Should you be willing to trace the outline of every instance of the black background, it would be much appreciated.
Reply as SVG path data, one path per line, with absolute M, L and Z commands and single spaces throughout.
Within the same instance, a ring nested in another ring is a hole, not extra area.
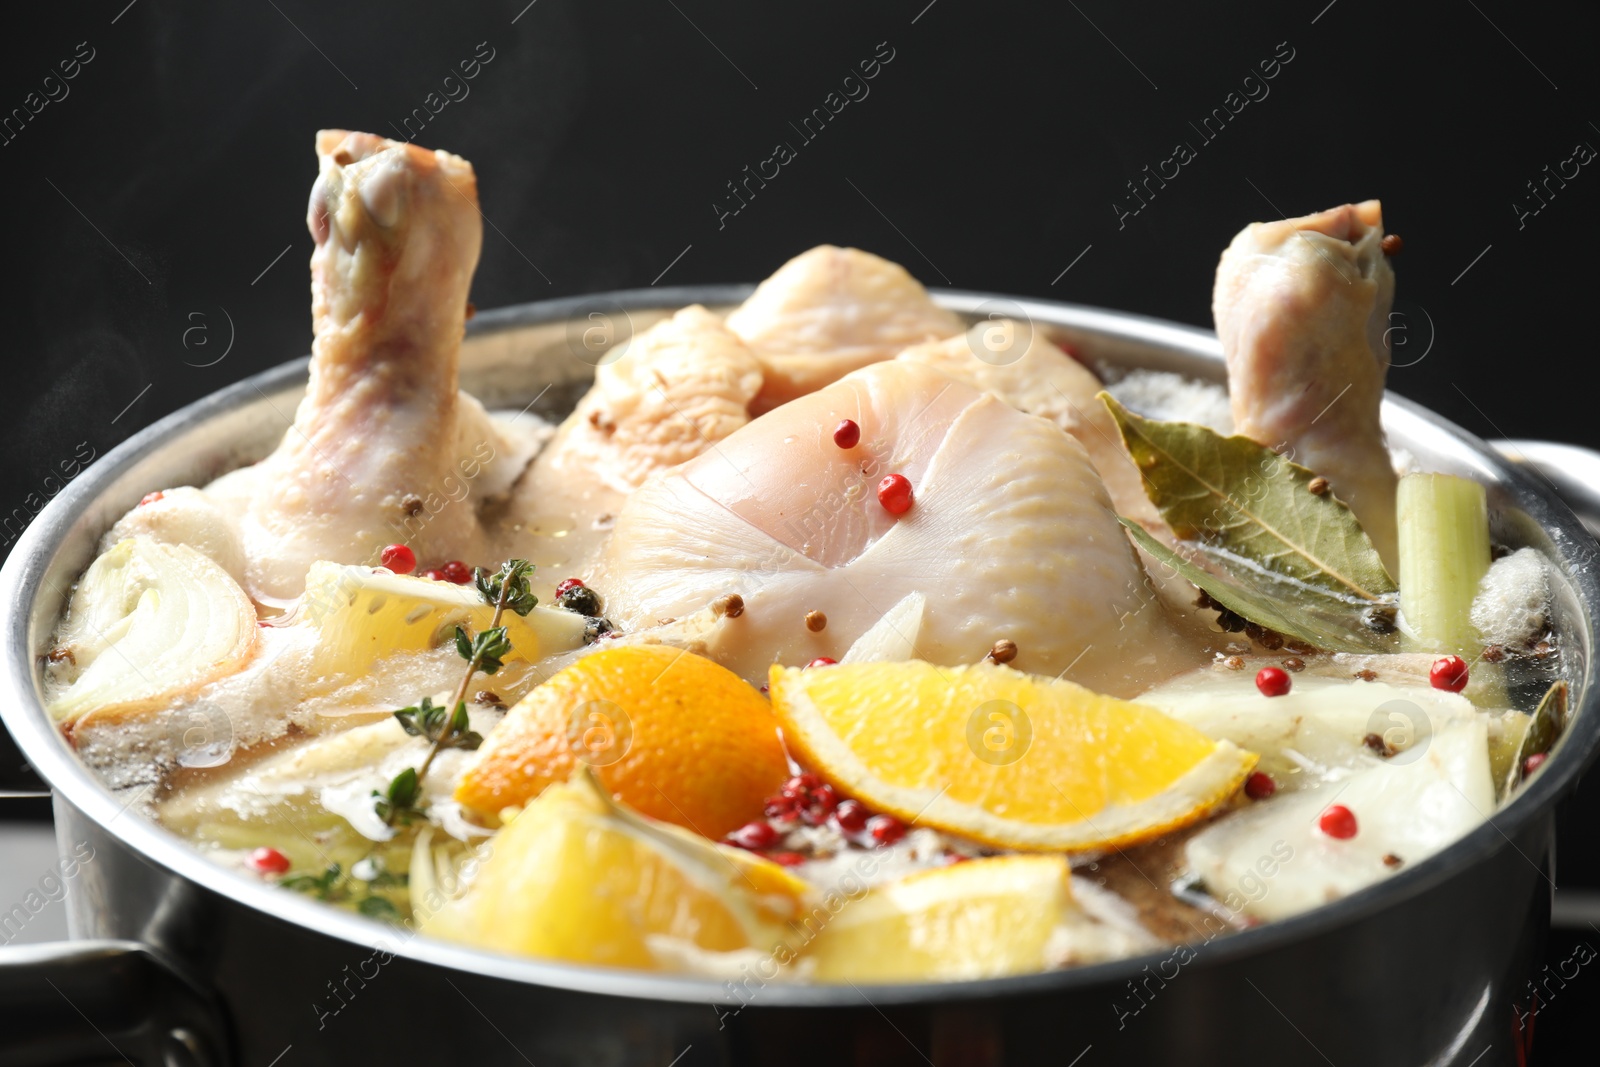
M 1243 224 L 1379 196 L 1389 229 L 1403 236 L 1394 338 L 1397 364 L 1389 383 L 1481 435 L 1555 438 L 1600 446 L 1591 397 L 1600 165 L 1588 165 L 1539 205 L 1525 185 L 1600 139 L 1594 4 L 1400 3 L 1354 0 L 1162 5 L 1086 0 L 1051 6 L 959 0 L 741 5 L 713 0 L 349 3 L 273 0 L 196 4 L 112 1 L 8 11 L 0 40 L 0 116 L 27 105 L 62 59 L 94 56 L 0 151 L 5 208 L 0 513 L 24 520 L 51 492 L 50 476 L 85 443 L 100 454 L 165 412 L 309 348 L 306 196 L 316 172 L 312 135 L 322 126 L 389 134 L 475 52 L 494 57 L 415 139 L 472 160 L 488 224 L 473 300 L 481 307 L 618 287 L 759 280 L 792 254 L 821 242 L 857 245 L 901 262 L 926 283 L 1067 299 L 1206 325 L 1217 254 Z M 813 142 L 791 129 L 881 45 L 894 56 Z M 1192 128 L 1273 55 L 1294 56 L 1209 144 Z M 739 214 L 718 220 L 727 185 L 784 141 L 798 154 Z M 1120 220 L 1112 204 L 1184 140 L 1198 153 L 1138 214 Z M 1562 843 L 1563 885 L 1593 870 L 1587 815 L 1568 811 Z M 1577 1031 L 1588 990 L 1557 1006 L 1541 1029 L 1542 1063 Z

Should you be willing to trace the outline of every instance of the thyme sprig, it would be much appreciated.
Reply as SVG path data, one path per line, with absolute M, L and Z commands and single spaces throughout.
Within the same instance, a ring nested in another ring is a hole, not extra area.
M 401 709 L 393 713 L 408 735 L 415 736 L 424 736 L 431 742 L 439 742 L 447 728 L 454 732 L 444 747 L 454 747 L 470 751 L 475 750 L 481 745 L 483 739 L 479 734 L 470 730 L 464 707 L 458 707 L 455 715 L 450 721 L 446 721 L 447 709 L 443 706 L 433 704 L 431 697 L 424 697 L 420 705 Z
M 396 921 L 400 920 L 400 912 L 393 902 L 376 891 L 381 889 L 404 888 L 408 885 L 408 875 L 391 873 L 380 867 L 369 880 L 357 878 L 352 871 L 347 871 L 338 863 L 330 863 L 321 873 L 293 875 L 282 880 L 280 886 L 307 894 L 321 900 L 338 903 L 353 902 L 360 913 L 369 917 L 383 920 Z
M 389 826 L 419 815 L 423 781 L 437 755 L 446 748 L 477 749 L 483 737 L 470 729 L 465 696 L 477 673 L 496 674 L 513 647 L 502 619 L 507 610 L 525 617 L 538 603 L 529 586 L 534 565 L 523 559 L 510 559 L 494 575 L 479 567 L 475 574 L 475 586 L 486 602 L 495 606 L 489 627 L 472 636 L 461 626 L 456 627 L 455 647 L 468 666 L 447 708 L 433 703 L 431 697 L 424 697 L 418 704 L 397 710 L 394 714 L 408 735 L 426 737 L 432 744 L 422 763 L 417 768 L 405 768 L 392 779 L 384 791 L 373 791 L 375 813 Z

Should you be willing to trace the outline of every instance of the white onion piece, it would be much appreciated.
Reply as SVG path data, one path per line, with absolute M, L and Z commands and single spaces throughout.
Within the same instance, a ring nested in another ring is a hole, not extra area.
M 1138 700 L 1200 730 L 1214 740 L 1227 740 L 1261 755 L 1258 769 L 1271 775 L 1281 791 L 1295 791 L 1345 779 L 1351 771 L 1366 766 L 1372 754 L 1365 739 L 1375 733 L 1393 750 L 1405 754 L 1450 723 L 1481 717 L 1467 698 L 1422 684 L 1409 684 L 1398 671 L 1385 672 L 1393 681 L 1360 681 L 1347 677 L 1316 676 L 1310 669 L 1295 676 L 1289 693 L 1268 699 L 1256 691 L 1254 662 L 1247 671 L 1203 667 L 1141 694 Z
M 911 660 L 915 655 L 915 644 L 921 629 L 926 601 L 923 593 L 914 591 L 903 597 L 853 643 L 841 659 L 840 663 L 885 662 L 897 662 Z
M 94 561 L 76 587 L 53 659 L 52 677 L 63 684 L 48 706 L 57 722 L 73 722 L 91 713 L 98 718 L 121 718 L 158 710 L 243 667 L 256 647 L 256 612 L 243 591 L 221 566 L 197 550 L 136 535 L 118 542 Z
M 1253 803 L 1215 822 L 1189 840 L 1184 853 L 1189 867 L 1226 909 L 1264 920 L 1280 919 L 1343 897 L 1380 880 L 1404 866 L 1417 863 L 1481 824 L 1494 811 L 1495 799 L 1487 752 L 1486 721 L 1482 716 L 1448 722 L 1436 728 L 1425 749 L 1403 753 L 1389 761 L 1367 756 L 1365 766 L 1339 781 Z M 1353 838 L 1336 840 L 1318 827 L 1320 812 L 1336 802 L 1355 814 L 1359 829 Z

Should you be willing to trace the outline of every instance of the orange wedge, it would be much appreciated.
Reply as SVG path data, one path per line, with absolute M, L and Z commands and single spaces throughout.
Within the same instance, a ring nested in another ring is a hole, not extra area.
M 716 839 L 762 814 L 763 800 L 778 790 L 789 771 L 776 720 L 765 698 L 731 671 L 701 656 L 661 645 L 634 645 L 594 652 L 557 673 L 519 702 L 493 730 L 461 778 L 454 797 L 465 806 L 493 814 L 508 806 L 525 804 L 553 784 L 566 781 L 581 764 L 590 765 L 613 796 L 642 813 Z
M 1005 848 L 1074 851 L 1118 847 L 1149 839 L 1202 818 L 1236 793 L 1258 758 L 1226 741 L 1214 742 L 1194 728 L 1143 705 L 1097 694 L 1075 684 L 986 664 L 950 668 L 914 661 L 832 665 L 804 670 L 774 666 L 769 674 L 772 700 L 790 750 L 835 787 L 900 818 Z

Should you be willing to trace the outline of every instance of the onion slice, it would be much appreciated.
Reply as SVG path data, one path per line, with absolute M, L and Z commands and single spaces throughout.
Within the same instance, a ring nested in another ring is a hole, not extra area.
M 50 664 L 54 692 L 47 708 L 56 721 L 69 725 L 90 714 L 115 720 L 159 710 L 189 696 L 203 686 L 242 668 L 254 650 L 257 634 L 255 609 L 237 583 L 213 560 L 189 546 L 163 543 L 143 535 L 122 539 L 96 559 L 77 585 Z
M 915 658 L 915 645 L 921 630 L 927 598 L 920 592 L 913 591 L 907 594 L 855 641 L 841 659 L 841 663 L 905 661 Z

